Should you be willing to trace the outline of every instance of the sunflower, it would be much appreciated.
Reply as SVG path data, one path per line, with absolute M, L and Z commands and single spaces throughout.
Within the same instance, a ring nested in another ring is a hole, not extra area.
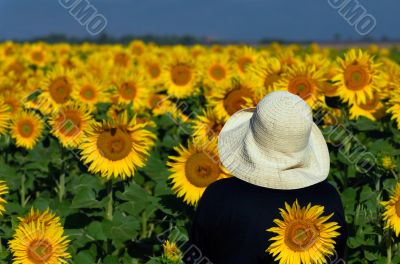
M 344 59 L 338 58 L 338 62 L 339 66 L 338 73 L 333 79 L 333 80 L 338 88 L 338 93 L 342 100 L 351 104 L 356 103 L 365 103 L 368 97 L 372 97 L 375 90 L 387 84 L 379 68 L 379 64 L 376 64 L 370 55 L 360 50 L 351 49 L 344 55 Z
M 363 116 L 373 121 L 376 121 L 376 119 L 382 117 L 385 111 L 384 110 L 384 106 L 380 100 L 378 91 L 377 93 L 376 91 L 371 98 L 367 98 L 367 102 L 359 104 L 355 103 L 354 104 L 350 106 L 350 119 L 356 119 L 361 116 Z
M 320 91 L 320 87 L 321 87 L 324 80 L 323 73 L 322 71 L 316 69 L 316 67 L 312 65 L 307 65 L 302 63 L 298 63 L 288 68 L 281 80 L 276 86 L 278 90 L 286 90 L 292 93 L 297 95 L 307 102 L 312 108 L 318 107 L 323 100 L 323 95 Z
M 0 99 L 0 135 L 4 133 L 8 127 L 8 126 L 10 119 L 10 115 L 8 106 L 3 102 Z
M 396 187 L 395 188 L 393 196 L 392 194 L 389 201 L 382 201 L 381 204 L 384 208 L 383 219 L 386 223 L 385 228 L 389 228 L 393 229 L 397 237 L 400 233 L 400 183 L 397 183 Z
M 152 115 L 155 116 L 168 115 L 173 118 L 172 119 L 176 120 L 180 119 L 184 121 L 186 121 L 189 119 L 175 103 L 169 100 L 167 96 L 160 94 L 152 94 L 149 98 L 148 102 L 148 106 L 151 110 Z
M 149 90 L 146 81 L 144 77 L 144 73 L 141 71 L 132 72 L 128 72 L 122 71 L 116 78 L 115 84 L 116 89 L 115 94 L 117 97 L 117 103 L 123 103 L 127 104 L 132 103 L 134 111 L 142 110 L 146 105 L 146 101 L 149 95 Z
M 52 116 L 49 122 L 52 128 L 51 132 L 60 142 L 64 147 L 69 148 L 76 148 L 82 143 L 83 139 L 84 132 L 89 126 L 92 119 L 88 109 L 83 105 L 79 105 L 76 103 L 72 104 L 66 105 L 59 109 L 59 111 Z
M 138 124 L 135 117 L 129 120 L 126 111 L 119 116 L 118 120 L 108 121 L 104 121 L 101 123 L 93 123 L 86 132 L 84 140 L 81 146 L 81 158 L 85 164 L 90 164 L 89 171 L 100 174 L 107 179 L 120 177 L 123 179 L 133 176 L 136 169 L 144 166 L 147 157 L 151 148 L 154 144 L 155 135 L 146 129 L 147 123 Z
M 309 204 L 305 207 L 301 207 L 296 199 L 292 206 L 285 202 L 285 209 L 280 209 L 280 214 L 282 219 L 275 219 L 274 222 L 277 226 L 267 229 L 267 231 L 277 234 L 269 240 L 273 241 L 266 250 L 281 264 L 289 263 L 293 264 L 308 263 L 327 263 L 326 257 L 334 254 L 334 238 L 340 235 L 336 230 L 341 227 L 335 222 L 327 222 L 333 215 L 333 213 L 327 216 L 321 216 L 324 212 L 324 207 L 319 205 L 312 206 Z
M 3 215 L 3 212 L 5 211 L 5 207 L 4 205 L 8 202 L 4 199 L 4 195 L 7 194 L 8 194 L 8 187 L 5 181 L 0 180 L 0 215 Z
M 138 57 L 145 53 L 146 49 L 146 46 L 144 42 L 140 40 L 133 40 L 129 45 L 128 49 L 130 50 L 133 55 Z
M 49 73 L 47 75 L 42 82 L 42 94 L 38 97 L 45 99 L 42 101 L 48 104 L 42 107 L 48 108 L 52 112 L 56 111 L 63 105 L 69 102 L 72 97 L 73 92 L 75 87 L 73 74 L 70 70 L 57 66 Z
M 244 108 L 251 107 L 256 105 L 258 100 L 261 96 L 261 92 L 255 88 L 253 83 L 242 78 L 233 78 L 228 85 L 222 87 L 218 90 L 213 91 L 213 93 L 207 99 L 209 107 L 215 108 L 216 113 L 219 118 L 226 120 L 232 115 L 236 112 Z
M 246 46 L 242 48 L 237 52 L 236 52 L 234 60 L 238 71 L 241 75 L 247 74 L 249 66 L 256 62 L 258 57 L 258 54 L 256 50 L 248 46 Z
M 190 141 L 187 148 L 180 146 L 175 148 L 179 156 L 170 156 L 167 164 L 170 168 L 171 175 L 169 177 L 172 183 L 172 190 L 176 193 L 177 197 L 183 197 L 184 202 L 190 205 L 196 205 L 205 190 L 207 186 L 219 179 L 229 177 L 226 171 L 221 165 L 218 157 L 216 140 L 199 140 Z
M 171 242 L 168 240 L 167 240 L 162 244 L 163 250 L 163 257 L 167 263 L 173 264 L 180 263 L 178 264 L 182 263 L 182 260 L 183 256 L 181 251 L 178 247 L 175 242 Z
M 77 82 L 77 89 L 74 90 L 72 94 L 72 98 L 82 103 L 87 105 L 92 112 L 96 105 L 96 104 L 105 101 L 106 95 L 104 83 L 99 80 L 92 75 L 86 75 Z
M 30 150 L 36 145 L 38 141 L 41 136 L 43 130 L 44 124 L 40 116 L 31 111 L 21 111 L 12 119 L 11 129 L 10 136 L 16 140 L 16 146 L 23 147 Z
M 47 62 L 48 64 L 49 59 L 48 55 L 49 53 L 46 49 L 46 47 L 42 44 L 36 44 L 31 46 L 27 46 L 27 50 L 25 52 L 25 59 L 32 64 L 41 67 L 46 66 Z
M 324 80 L 321 85 L 321 91 L 325 97 L 333 97 L 338 96 L 338 87 L 335 85 L 333 80 L 332 79 L 336 76 L 338 71 L 338 67 L 334 64 L 332 65 L 331 63 L 331 66 L 327 68 L 323 76 Z
M 218 117 L 216 113 L 213 109 L 209 108 L 203 112 L 203 115 L 198 116 L 192 121 L 194 133 L 193 134 L 194 137 L 205 138 L 212 140 L 218 138 L 218 136 L 224 125 L 225 124 L 224 119 Z
M 262 87 L 264 96 L 265 95 L 270 92 L 275 90 L 276 86 L 281 79 L 284 72 L 284 69 L 278 59 L 274 57 L 261 56 L 256 63 L 251 65 L 249 71 L 251 80 L 259 87 Z
M 203 58 L 202 65 L 203 79 L 203 83 L 206 89 L 214 89 L 221 86 L 226 85 L 230 80 L 233 75 L 233 64 L 229 61 L 229 57 L 225 54 L 213 54 Z
M 162 63 L 161 63 L 159 58 L 154 54 L 147 54 L 149 55 L 144 55 L 141 61 L 142 64 L 144 69 L 145 73 L 147 73 L 147 80 L 153 88 L 159 86 L 162 80 L 162 75 L 163 68 Z
M 9 241 L 9 247 L 13 255 L 13 263 L 20 264 L 40 264 L 45 263 L 52 264 L 67 263 L 67 259 L 71 258 L 71 257 L 67 250 L 69 243 L 68 237 L 64 235 L 64 230 L 59 222 L 46 222 L 44 217 L 38 217 L 32 218 L 29 214 L 28 219 L 20 219 L 21 221 L 16 230 L 12 240 Z
M 180 47 L 173 50 L 170 58 L 170 62 L 167 63 L 163 72 L 163 83 L 167 90 L 168 94 L 174 97 L 182 99 L 190 96 L 197 92 L 197 86 L 199 75 L 196 63 L 194 62 L 192 58 L 185 49 Z

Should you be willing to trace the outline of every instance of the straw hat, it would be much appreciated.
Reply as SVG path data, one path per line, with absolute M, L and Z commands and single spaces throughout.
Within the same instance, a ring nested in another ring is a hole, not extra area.
M 276 189 L 297 189 L 307 187 L 325 180 L 329 174 L 330 161 L 327 145 L 321 132 L 312 119 L 312 113 L 310 107 L 298 96 L 285 91 L 277 91 L 269 94 L 260 101 L 256 108 L 244 109 L 235 113 L 224 126 L 219 136 L 218 148 L 221 161 L 225 168 L 238 178 L 255 185 Z

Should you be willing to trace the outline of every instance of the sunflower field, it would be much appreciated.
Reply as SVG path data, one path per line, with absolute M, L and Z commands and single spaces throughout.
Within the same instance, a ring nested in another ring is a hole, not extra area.
M 313 110 L 315 119 L 327 140 L 331 157 L 329 182 L 337 188 L 343 201 L 349 238 L 347 242 L 346 263 L 400 263 L 400 186 L 399 179 L 400 157 L 400 50 L 372 45 L 366 49 L 351 48 L 343 50 L 322 47 L 315 43 L 307 46 L 273 44 L 266 46 L 225 45 L 203 46 L 161 46 L 136 40 L 127 45 L 19 43 L 5 42 L 0 44 L 0 263 L 83 263 L 182 263 L 183 254 L 179 248 L 185 244 L 197 203 L 206 187 L 215 181 L 232 175 L 219 163 L 217 147 L 218 134 L 229 117 L 240 109 L 255 106 L 268 92 L 286 90 L 303 98 Z

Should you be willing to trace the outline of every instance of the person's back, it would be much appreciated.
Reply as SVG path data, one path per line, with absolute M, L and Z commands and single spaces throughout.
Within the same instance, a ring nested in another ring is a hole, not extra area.
M 275 260 L 282 264 L 297 264 L 326 263 L 329 257 L 331 263 L 344 263 L 343 256 L 346 240 L 344 213 L 338 192 L 327 181 L 330 165 L 329 151 L 325 140 L 317 125 L 313 122 L 312 111 L 305 101 L 297 96 L 285 91 L 277 91 L 269 94 L 258 103 L 256 108 L 244 109 L 233 114 L 225 124 L 218 137 L 219 162 L 235 177 L 218 181 L 208 186 L 199 203 L 190 238 L 194 246 L 187 250 L 184 259 L 185 263 L 205 264 L 211 262 L 217 264 L 244 264 L 271 263 Z M 215 167 L 205 166 L 203 170 L 211 172 Z M 207 173 L 206 175 L 217 175 L 217 173 Z
M 281 218 L 278 208 L 285 208 L 285 202 L 291 205 L 297 200 L 301 206 L 312 205 L 321 205 L 325 207 L 324 215 L 333 214 L 329 221 L 336 222 L 342 227 L 337 230 L 340 234 L 335 240 L 337 254 L 331 257 L 331 263 L 344 263 L 337 260 L 343 258 L 346 238 L 345 223 L 342 205 L 340 198 L 335 188 L 326 181 L 305 188 L 292 190 L 277 190 L 256 186 L 233 177 L 215 182 L 208 187 L 200 201 L 197 209 L 190 235 L 191 241 L 201 253 L 201 259 L 197 253 L 191 258 L 191 252 L 187 252 L 185 263 L 196 263 L 195 260 L 207 259 L 213 263 L 241 264 L 252 263 L 273 263 L 273 256 L 265 251 L 271 243 L 270 239 L 274 234 L 265 230 L 274 226 L 273 220 Z

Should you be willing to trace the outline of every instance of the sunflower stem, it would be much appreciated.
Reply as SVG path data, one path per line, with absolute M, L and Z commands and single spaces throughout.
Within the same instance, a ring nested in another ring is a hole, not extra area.
M 112 221 L 113 217 L 113 191 L 112 180 L 109 180 L 107 183 L 107 191 L 108 201 L 106 209 L 106 219 Z
M 21 176 L 21 186 L 20 190 L 21 202 L 21 206 L 24 207 L 25 207 L 26 200 L 25 187 L 25 182 L 26 180 L 25 173 L 22 173 Z
M 62 145 L 60 143 L 60 147 L 61 161 L 60 176 L 58 184 L 58 192 L 59 202 L 62 202 L 63 199 L 65 194 L 65 172 L 64 155 L 64 149 Z
M 388 238 L 387 253 L 387 264 L 391 264 L 392 262 L 392 242 L 390 229 L 388 233 Z

